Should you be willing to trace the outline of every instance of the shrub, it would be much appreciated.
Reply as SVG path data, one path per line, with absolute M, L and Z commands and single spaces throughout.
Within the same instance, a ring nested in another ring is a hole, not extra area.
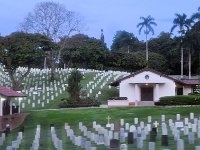
M 80 71 L 76 70 L 73 70 L 70 75 L 68 79 L 68 86 L 67 90 L 69 94 L 71 100 L 72 99 L 74 101 L 79 101 L 80 99 L 80 94 L 81 86 L 80 81 L 82 80 L 83 76 Z
M 110 97 L 112 98 L 108 98 L 111 100 L 127 100 L 127 97 Z
M 184 96 L 186 95 L 182 95 L 180 96 L 171 96 L 161 97 L 159 101 L 154 103 L 156 104 L 155 105 L 165 106 L 168 105 L 200 105 L 200 97 L 198 96 L 190 95 Z
M 83 107 L 89 107 L 94 106 L 99 107 L 100 103 L 101 105 L 100 101 L 97 100 L 93 98 L 89 97 L 85 98 L 80 99 L 80 100 L 79 102 L 68 99 L 62 99 L 62 101 L 59 105 L 60 108 L 68 108 Z

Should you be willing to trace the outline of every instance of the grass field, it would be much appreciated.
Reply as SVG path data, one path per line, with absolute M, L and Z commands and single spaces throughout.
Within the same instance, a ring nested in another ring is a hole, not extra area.
M 152 115 L 152 122 L 157 121 L 161 124 L 161 115 L 166 115 L 166 121 L 170 118 L 175 118 L 177 113 L 181 114 L 182 119 L 188 116 L 190 112 L 195 113 L 195 117 L 200 117 L 200 106 L 182 107 L 175 107 L 171 108 L 165 107 L 143 107 L 121 108 L 88 108 L 66 109 L 59 109 L 58 105 L 61 101 L 61 99 L 68 96 L 66 90 L 67 78 L 70 72 L 57 70 L 58 80 L 53 82 L 49 80 L 50 76 L 49 72 L 42 71 L 38 70 L 38 71 L 30 73 L 28 77 L 23 81 L 24 87 L 23 91 L 27 93 L 27 98 L 23 100 L 21 104 L 25 103 L 22 112 L 26 112 L 30 113 L 23 124 L 25 129 L 22 142 L 19 149 L 22 150 L 29 150 L 34 138 L 36 127 L 39 123 L 41 127 L 40 150 L 55 150 L 51 137 L 50 128 L 50 124 L 54 124 L 57 135 L 63 142 L 63 148 L 67 150 L 77 150 L 81 149 L 80 147 L 73 145 L 69 138 L 68 138 L 64 129 L 64 124 L 67 122 L 74 131 L 76 135 L 84 135 L 79 131 L 78 126 L 79 122 L 83 122 L 83 125 L 87 126 L 88 129 L 94 132 L 92 126 L 92 122 L 95 121 L 99 124 L 105 127 L 107 122 L 106 116 L 107 118 L 108 114 L 111 118 L 111 123 L 119 122 L 122 118 L 132 126 L 135 117 L 139 118 L 139 121 L 147 122 L 147 117 Z M 90 93 L 90 97 L 96 98 L 106 105 L 108 98 L 118 96 L 118 91 L 115 87 L 109 88 L 108 84 L 112 81 L 124 76 L 126 74 L 121 74 L 117 72 L 112 72 L 93 71 L 84 73 L 84 78 L 81 83 L 83 89 Z M 167 148 L 172 150 L 176 150 L 176 143 L 173 138 L 170 130 L 168 130 L 169 136 L 169 147 L 162 147 L 160 139 L 161 136 L 160 129 L 158 133 L 156 145 L 156 149 L 160 150 Z M 7 145 L 11 145 L 11 142 L 16 139 L 19 128 L 14 130 L 6 137 L 6 141 L 0 148 L 0 150 L 5 150 Z M 0 74 L 2 78 L 0 78 L 0 86 L 10 86 L 10 79 L 0 68 Z M 185 141 L 185 149 L 190 150 L 194 149 L 194 145 L 189 145 L 186 136 L 181 136 Z M 107 147 L 97 145 L 93 143 L 91 144 L 99 150 L 107 149 Z M 143 150 L 148 150 L 148 136 L 144 144 Z M 136 149 L 136 144 L 128 145 L 129 149 Z M 195 145 L 200 145 L 200 141 L 199 139 L 195 141 Z M 101 94 L 96 97 L 94 96 L 101 91 Z M 90 89 L 95 86 L 91 94 Z M 36 103 L 34 108 L 31 103 Z M 41 103 L 46 104 L 42 107 Z M 59 92 L 61 88 L 63 92 Z M 54 98 L 50 98 L 53 94 Z M 49 90 L 46 90 L 48 86 Z
M 152 122 L 156 120 L 160 122 L 162 113 L 166 115 L 166 121 L 170 118 L 175 118 L 177 113 L 181 114 L 181 118 L 188 117 L 190 112 L 195 113 L 195 118 L 200 116 L 199 106 L 193 106 L 189 107 L 176 107 L 172 108 L 158 107 L 148 107 L 126 108 L 108 108 L 110 109 L 102 108 L 92 108 L 72 109 L 52 110 L 30 111 L 30 114 L 25 121 L 23 125 L 25 127 L 24 138 L 20 146 L 20 150 L 29 150 L 34 137 L 36 127 L 37 123 L 41 125 L 41 131 L 40 150 L 54 150 L 54 148 L 51 140 L 50 129 L 50 124 L 54 124 L 55 126 L 58 137 L 63 140 L 63 149 L 78 150 L 82 148 L 74 146 L 66 135 L 64 128 L 64 124 L 68 123 L 77 135 L 82 135 L 78 129 L 78 123 L 81 122 L 91 130 L 92 130 L 92 122 L 95 121 L 103 126 L 105 126 L 107 122 L 106 118 L 108 115 L 111 116 L 111 123 L 119 122 L 119 120 L 123 118 L 127 122 L 133 125 L 133 118 L 138 116 L 139 121 L 143 121 L 147 122 L 147 116 L 152 116 Z M 167 148 L 172 149 L 170 150 L 176 149 L 176 143 L 173 139 L 171 134 L 169 134 L 169 147 L 164 147 L 160 146 L 160 132 L 157 138 L 157 142 L 156 149 L 160 149 Z M 14 129 L 8 136 L 6 142 L 0 149 L 4 150 L 6 145 L 11 145 L 11 140 L 15 140 L 18 129 Z M 186 138 L 188 137 L 183 137 L 185 140 L 185 149 L 194 149 L 194 145 L 188 145 Z M 104 146 L 98 146 L 93 143 L 98 148 L 96 149 L 102 150 L 107 148 Z M 135 148 L 135 144 L 131 145 L 128 145 L 130 150 L 131 149 Z M 195 145 L 200 145 L 200 141 L 196 139 Z M 144 142 L 144 148 L 142 149 L 147 149 L 147 142 Z M 172 133 L 169 130 L 168 133 Z

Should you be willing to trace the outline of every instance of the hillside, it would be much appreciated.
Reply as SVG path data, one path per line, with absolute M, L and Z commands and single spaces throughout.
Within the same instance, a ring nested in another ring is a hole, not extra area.
M 59 104 L 61 99 L 68 96 L 68 94 L 66 91 L 68 85 L 67 80 L 72 68 L 66 69 L 56 69 L 57 80 L 53 82 L 50 81 L 50 69 L 40 69 L 32 68 L 30 74 L 22 81 L 23 87 L 20 92 L 21 92 L 27 95 L 27 97 L 22 99 L 20 103 L 16 98 L 13 102 L 13 105 L 19 105 L 20 104 L 22 111 L 41 109 L 53 109 L 58 108 L 58 104 Z M 91 97 L 95 98 L 99 100 L 104 104 L 106 104 L 109 97 L 117 96 L 118 92 L 116 88 L 109 86 L 109 82 L 110 83 L 115 80 L 123 77 L 129 74 L 125 72 L 111 71 L 104 71 L 85 69 L 77 69 L 85 76 L 81 83 L 82 84 L 82 88 L 81 92 L 83 96 Z M 7 74 L 2 70 L 0 70 L 0 86 L 10 87 L 11 83 L 9 78 Z M 16 76 L 22 72 L 24 72 L 27 68 L 18 68 Z

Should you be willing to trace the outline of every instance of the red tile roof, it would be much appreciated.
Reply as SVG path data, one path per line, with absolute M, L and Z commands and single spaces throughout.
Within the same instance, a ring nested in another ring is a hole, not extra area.
M 0 87 L 0 95 L 2 95 L 6 97 L 25 97 L 25 95 L 21 93 L 19 93 L 15 91 L 10 88 L 4 87 Z
M 184 80 L 185 79 L 181 80 L 183 82 L 188 85 L 199 85 L 200 84 L 200 80 L 196 79 L 186 79 Z

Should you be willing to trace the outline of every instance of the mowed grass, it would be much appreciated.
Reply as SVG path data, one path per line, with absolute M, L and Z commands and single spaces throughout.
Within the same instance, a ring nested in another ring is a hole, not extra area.
M 50 123 L 55 125 L 56 132 L 59 138 L 63 140 L 63 149 L 78 150 L 82 148 L 74 146 L 66 135 L 64 128 L 64 124 L 68 123 L 74 131 L 76 135 L 82 135 L 78 129 L 78 123 L 83 121 L 83 125 L 87 126 L 88 130 L 95 131 L 92 128 L 92 122 L 95 121 L 103 126 L 105 126 L 107 122 L 106 118 L 109 114 L 112 123 L 119 122 L 121 118 L 125 119 L 125 122 L 130 122 L 128 123 L 133 124 L 134 118 L 137 117 L 139 118 L 139 121 L 143 121 L 147 122 L 147 116 L 152 116 L 152 121 L 157 121 L 161 122 L 161 115 L 164 114 L 166 115 L 166 121 L 168 124 L 168 119 L 171 118 L 175 119 L 177 113 L 181 114 L 181 118 L 188 117 L 190 112 L 195 113 L 195 117 L 199 118 L 200 114 L 200 106 L 193 106 L 189 107 L 176 107 L 172 108 L 160 107 L 144 107 L 122 108 L 91 108 L 71 109 L 49 110 L 31 111 L 29 115 L 25 121 L 23 125 L 25 127 L 24 138 L 20 146 L 19 150 L 26 150 L 30 149 L 31 144 L 34 138 L 36 126 L 37 124 L 41 124 L 41 133 L 40 146 L 40 150 L 54 150 L 54 148 L 51 140 L 50 127 Z M 165 147 L 161 146 L 160 138 L 161 136 L 159 129 L 159 133 L 157 137 L 157 142 L 156 149 L 161 149 L 168 148 L 172 150 L 176 149 L 176 142 L 174 141 L 170 130 L 168 130 L 169 136 L 169 147 Z M 0 147 L 1 150 L 5 149 L 6 145 L 11 145 L 11 141 L 16 139 L 16 136 L 19 129 L 14 129 L 8 136 L 6 141 L 4 145 Z M 187 136 L 182 136 L 185 141 L 185 149 L 194 149 L 194 145 L 189 145 L 187 141 Z M 144 150 L 148 149 L 148 145 L 149 137 L 147 139 L 144 143 Z M 97 146 L 97 149 L 101 150 L 108 149 L 104 146 L 98 146 L 93 143 L 94 146 Z M 130 149 L 136 148 L 136 144 L 128 145 Z M 200 145 L 199 140 L 195 140 L 195 145 Z

